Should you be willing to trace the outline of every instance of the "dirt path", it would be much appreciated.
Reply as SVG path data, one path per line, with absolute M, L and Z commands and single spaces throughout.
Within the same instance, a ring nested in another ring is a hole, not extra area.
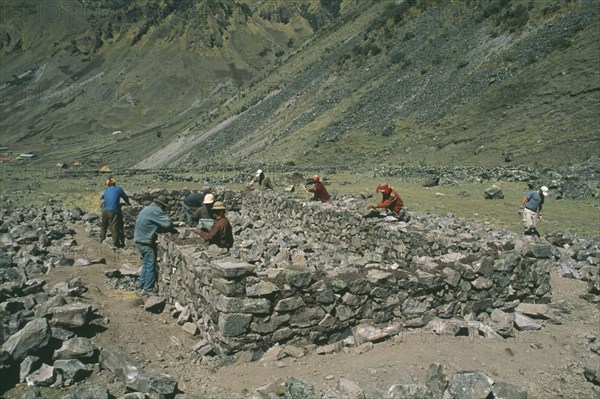
M 588 338 L 592 336 L 600 337 L 600 309 L 579 297 L 585 292 L 586 283 L 552 276 L 553 302 L 564 301 L 571 312 L 562 314 L 562 324 L 546 323 L 539 332 L 520 333 L 515 339 L 491 340 L 480 337 L 442 337 L 418 331 L 407 332 L 389 341 L 375 344 L 372 350 L 360 354 L 353 350 L 327 355 L 312 354 L 298 359 L 288 357 L 274 362 L 235 363 L 231 365 L 218 364 L 218 360 L 198 362 L 190 354 L 191 348 L 200 339 L 187 334 L 168 313 L 154 314 L 143 311 L 143 299 L 136 293 L 112 289 L 103 273 L 108 269 L 120 268 L 124 264 L 139 265 L 139 257 L 134 248 L 114 251 L 88 237 L 81 226 L 75 226 L 77 243 L 89 258 L 106 257 L 107 264 L 56 269 L 46 276 L 50 285 L 79 276 L 89 289 L 83 299 L 92 303 L 104 320 L 97 321 L 107 329 L 93 338 L 95 343 L 103 348 L 121 346 L 148 369 L 162 372 L 178 377 L 180 389 L 190 395 L 225 398 L 240 396 L 242 392 L 250 392 L 279 378 L 295 377 L 313 385 L 321 392 L 335 386 L 338 379 L 343 376 L 358 383 L 370 398 L 381 397 L 390 385 L 399 383 L 424 382 L 427 369 L 431 363 L 440 363 L 445 367 L 447 375 L 459 370 L 481 370 L 497 381 L 504 381 L 526 390 L 531 398 L 587 398 L 598 397 L 600 391 L 583 377 L 584 367 L 594 366 L 599 360 L 599 356 L 589 350 Z M 104 371 L 91 378 L 106 381 L 111 377 Z M 112 384 L 116 394 L 123 387 L 116 382 Z

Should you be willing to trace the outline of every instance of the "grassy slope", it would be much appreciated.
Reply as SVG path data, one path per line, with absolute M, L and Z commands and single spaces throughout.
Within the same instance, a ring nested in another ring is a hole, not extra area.
M 383 153 L 390 162 L 444 165 L 504 164 L 505 153 L 511 152 L 515 162 L 555 166 L 580 162 L 600 151 L 596 126 L 599 118 L 593 107 L 599 102 L 598 75 L 597 21 L 585 26 L 572 37 L 562 41 L 552 37 L 552 25 L 570 24 L 568 12 L 577 12 L 577 6 L 564 6 L 553 14 L 544 13 L 545 2 L 531 2 L 530 21 L 526 27 L 511 33 L 490 21 L 474 24 L 465 2 L 441 3 L 432 15 L 411 9 L 401 25 L 387 23 L 391 37 L 383 29 L 369 30 L 368 26 L 383 10 L 382 3 L 369 7 L 316 35 L 303 50 L 293 54 L 269 73 L 258 76 L 251 85 L 219 110 L 216 121 L 202 120 L 192 132 L 200 134 L 219 121 L 241 112 L 239 123 L 235 127 L 218 132 L 197 157 L 199 163 L 205 162 L 209 155 L 226 150 L 229 163 L 293 162 L 299 165 L 310 165 L 319 162 L 342 165 L 378 163 Z M 385 50 L 378 55 L 358 56 L 352 53 L 354 44 L 344 46 L 347 41 L 365 46 L 372 42 Z M 435 114 L 436 101 L 452 103 L 453 109 L 444 116 L 422 121 L 422 112 Z M 390 64 L 390 54 L 399 50 L 406 51 L 407 66 Z M 384 122 L 395 126 L 395 135 L 381 136 Z M 473 82 L 481 93 L 462 96 L 456 92 L 471 90 Z M 333 132 L 337 137 L 328 141 L 322 137 Z M 485 152 L 478 155 L 474 150 L 485 146 Z M 438 92 L 445 84 L 452 87 Z M 456 28 L 465 23 L 464 31 Z M 469 60 L 463 69 L 462 60 Z M 368 41 L 362 40 L 369 31 Z M 537 49 L 538 41 L 545 46 Z

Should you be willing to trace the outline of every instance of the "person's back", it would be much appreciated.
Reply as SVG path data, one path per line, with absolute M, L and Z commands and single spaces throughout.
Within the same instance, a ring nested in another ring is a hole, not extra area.
M 199 193 L 191 193 L 184 197 L 183 202 L 185 204 L 193 208 L 197 208 L 201 206 L 202 206 L 205 194 L 201 192 Z
M 540 194 L 538 190 L 531 190 L 525 197 L 526 199 L 525 204 L 525 208 L 526 208 L 536 213 L 541 204 L 543 207 L 544 200 L 544 196 Z
M 108 211 L 108 210 L 117 211 L 121 210 L 120 202 L 121 197 L 126 201 L 129 199 L 122 188 L 116 185 L 109 185 L 105 191 L 103 197 L 103 210 Z
M 401 198 L 397 192 L 393 189 L 392 188 L 390 194 L 386 197 L 385 193 L 383 197 L 383 202 L 388 202 L 388 205 L 385 207 L 394 213 L 398 215 L 404 205 L 404 204 Z
M 135 242 L 150 244 L 154 243 L 156 240 L 157 232 L 161 229 L 168 229 L 171 225 L 171 221 L 169 217 L 159 206 L 154 203 L 152 203 L 141 210 L 137 218 L 134 231 L 134 238 Z

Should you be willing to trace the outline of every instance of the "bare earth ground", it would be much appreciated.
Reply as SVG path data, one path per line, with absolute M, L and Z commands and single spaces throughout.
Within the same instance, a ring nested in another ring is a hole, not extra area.
M 190 356 L 191 348 L 200 339 L 186 333 L 169 313 L 155 314 L 144 311 L 142 298 L 136 293 L 112 289 L 104 275 L 104 270 L 118 268 L 127 263 L 137 266 L 139 262 L 137 251 L 132 248 L 114 251 L 89 237 L 81 226 L 73 226 L 77 229 L 76 241 L 88 258 L 105 257 L 108 263 L 89 266 L 54 269 L 45 277 L 50 285 L 79 276 L 89 289 L 82 300 L 92 304 L 102 318 L 96 321 L 107 328 L 92 339 L 98 346 L 105 348 L 121 346 L 147 369 L 162 372 L 177 377 L 179 389 L 188 394 L 204 398 L 231 398 L 240 397 L 279 378 L 295 377 L 312 385 L 321 393 L 336 385 L 338 379 L 343 376 L 355 382 L 363 388 L 368 398 L 381 398 L 390 385 L 398 383 L 424 382 L 427 369 L 432 362 L 444 365 L 447 375 L 460 370 L 481 370 L 497 381 L 508 382 L 528 392 L 529 398 L 600 398 L 600 390 L 583 377 L 584 366 L 595 367 L 600 357 L 589 349 L 588 339 L 594 336 L 600 339 L 600 308 L 579 297 L 585 292 L 586 283 L 552 275 L 553 302 L 565 301 L 571 313 L 562 314 L 562 324 L 545 323 L 541 331 L 522 333 L 515 338 L 495 341 L 479 337 L 442 337 L 419 331 L 408 331 L 392 340 L 375 344 L 372 350 L 359 354 L 352 350 L 326 355 L 310 354 L 299 359 L 287 357 L 277 361 L 227 364 L 217 359 L 200 361 L 194 356 Z M 111 392 L 118 397 L 124 393 L 124 386 L 105 370 L 94 374 L 86 381 L 109 383 Z M 7 393 L 9 399 L 20 397 L 21 387 Z

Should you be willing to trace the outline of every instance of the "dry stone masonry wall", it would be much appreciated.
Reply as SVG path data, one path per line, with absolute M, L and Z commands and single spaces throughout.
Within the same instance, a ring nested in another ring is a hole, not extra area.
M 549 272 L 561 253 L 547 241 L 516 237 L 511 233 L 456 220 L 451 216 L 433 218 L 415 215 L 409 224 L 385 219 L 363 219 L 364 199 L 342 198 L 332 204 L 305 202 L 266 192 L 255 192 L 248 196 L 226 192 L 222 196 L 240 207 L 228 213 L 235 231 L 236 244 L 228 255 L 212 248 L 206 249 L 191 238 L 160 237 L 160 294 L 185 307 L 179 321 L 199 328 L 207 345 L 219 353 L 233 353 L 245 350 L 264 351 L 278 343 L 334 345 L 348 338 L 359 341 L 367 334 L 369 340 L 383 339 L 407 328 L 423 326 L 434 320 L 452 319 L 489 321 L 493 312 L 512 312 L 521 302 L 548 303 L 550 297 Z

